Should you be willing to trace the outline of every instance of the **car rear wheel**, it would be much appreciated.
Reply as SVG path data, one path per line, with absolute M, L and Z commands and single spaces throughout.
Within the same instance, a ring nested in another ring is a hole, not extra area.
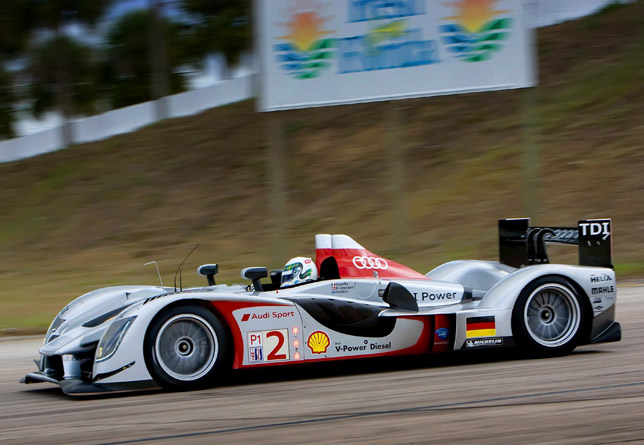
M 531 352 L 539 353 L 543 355 L 562 355 L 571 352 L 578 344 L 582 333 L 585 329 L 588 318 L 586 308 L 582 299 L 572 283 L 563 277 L 551 276 L 545 276 L 533 281 L 524 288 L 516 302 L 513 311 L 512 321 L 514 337 L 517 344 Z
M 213 383 L 215 375 L 221 372 L 227 355 L 227 340 L 226 331 L 215 315 L 206 309 L 198 306 L 180 306 L 166 311 L 154 320 L 147 333 L 145 343 L 145 352 L 146 364 L 150 373 L 156 382 L 165 389 L 178 390 L 200 388 Z

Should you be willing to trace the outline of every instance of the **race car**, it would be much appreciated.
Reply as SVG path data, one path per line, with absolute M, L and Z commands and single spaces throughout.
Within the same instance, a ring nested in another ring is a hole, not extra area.
M 315 236 L 317 279 L 289 287 L 282 287 L 282 270 L 269 272 L 263 267 L 249 267 L 240 274 L 253 284 L 229 285 L 215 284 L 218 264 L 201 265 L 197 271 L 208 279 L 205 287 L 185 289 L 159 286 L 123 286 L 100 289 L 81 296 L 66 306 L 51 323 L 40 351 L 39 370 L 25 375 L 23 383 L 48 382 L 58 384 L 67 395 L 162 387 L 168 390 L 198 389 L 224 381 L 230 370 L 371 357 L 423 354 L 466 349 L 514 347 L 540 355 L 567 354 L 579 345 L 621 340 L 621 327 L 615 320 L 616 286 L 612 260 L 611 220 L 581 220 L 576 227 L 531 227 L 529 218 L 499 220 L 500 261 L 453 261 L 440 265 L 425 275 L 371 252 L 346 235 L 323 234 Z M 546 245 L 551 243 L 578 244 L 580 266 L 549 264 Z

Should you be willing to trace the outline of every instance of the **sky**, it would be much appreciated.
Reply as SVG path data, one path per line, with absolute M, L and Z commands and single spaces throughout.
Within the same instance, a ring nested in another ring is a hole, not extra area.
M 121 15 L 125 12 L 129 10 L 134 9 L 145 8 L 147 5 L 147 0 L 121 0 L 114 5 L 111 10 L 108 14 L 108 18 L 112 18 Z

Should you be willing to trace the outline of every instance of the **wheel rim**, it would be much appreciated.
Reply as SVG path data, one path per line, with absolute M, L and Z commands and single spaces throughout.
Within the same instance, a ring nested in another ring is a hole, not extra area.
M 541 286 L 532 292 L 526 303 L 524 311 L 524 322 L 531 337 L 538 343 L 547 347 L 554 347 L 561 346 L 567 343 L 575 336 L 580 324 L 580 307 L 576 297 L 564 286 L 552 283 Z
M 192 314 L 181 314 L 168 319 L 160 329 L 156 337 L 155 350 L 157 360 L 162 369 L 170 376 L 180 381 L 192 381 L 197 380 L 205 375 L 213 368 L 219 351 L 217 337 L 211 325 L 200 316 Z

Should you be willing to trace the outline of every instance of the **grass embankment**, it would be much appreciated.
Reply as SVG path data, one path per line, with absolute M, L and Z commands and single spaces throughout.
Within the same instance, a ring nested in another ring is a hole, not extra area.
M 144 262 L 158 260 L 167 285 L 177 265 L 195 243 L 202 243 L 185 268 L 184 285 L 196 285 L 204 281 L 193 272 L 198 263 L 219 262 L 223 282 L 238 281 L 238 269 L 251 265 L 282 266 L 271 261 L 271 225 L 269 220 L 268 167 L 265 115 L 255 114 L 253 102 L 245 102 L 166 122 L 133 133 L 0 167 L 0 332 L 7 333 L 42 332 L 58 310 L 73 297 L 96 287 L 126 283 L 156 283 L 156 271 Z M 390 159 L 386 151 L 388 104 L 372 104 L 283 112 L 287 143 L 284 259 L 292 255 L 313 255 L 313 234 L 321 232 L 350 234 L 369 249 L 425 271 L 446 260 L 461 258 L 496 259 L 496 219 L 524 214 L 521 171 L 526 91 L 508 91 L 405 101 L 402 133 L 406 142 L 404 191 L 407 237 L 397 252 L 392 250 L 392 209 Z M 541 149 L 538 212 L 533 216 L 538 224 L 574 225 L 579 217 L 612 217 L 614 221 L 614 256 L 619 277 L 644 275 L 644 56 L 644 3 L 638 3 L 539 31 L 540 85 L 534 93 L 535 133 Z M 574 251 L 564 255 L 574 261 Z

